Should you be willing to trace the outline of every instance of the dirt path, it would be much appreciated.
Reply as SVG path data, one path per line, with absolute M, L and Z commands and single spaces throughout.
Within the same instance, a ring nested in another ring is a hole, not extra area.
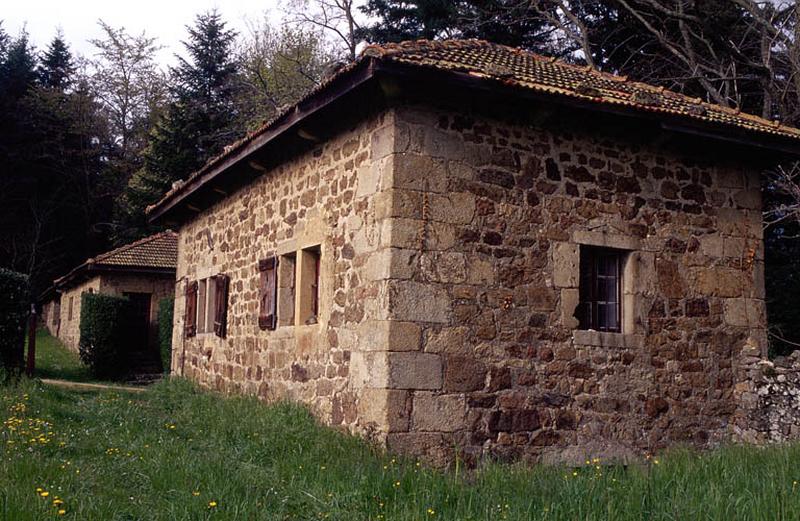
M 146 388 L 142 387 L 138 387 L 89 383 L 85 383 L 62 380 L 54 379 L 41 379 L 42 382 L 46 384 L 68 389 L 83 390 L 108 390 L 126 392 L 136 392 L 134 393 L 144 392 Z

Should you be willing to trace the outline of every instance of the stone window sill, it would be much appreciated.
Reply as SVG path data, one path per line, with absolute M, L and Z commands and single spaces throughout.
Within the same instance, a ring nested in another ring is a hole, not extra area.
M 578 345 L 617 348 L 641 348 L 644 344 L 644 337 L 641 335 L 620 333 L 604 332 L 592 330 L 575 330 L 573 333 L 573 344 Z

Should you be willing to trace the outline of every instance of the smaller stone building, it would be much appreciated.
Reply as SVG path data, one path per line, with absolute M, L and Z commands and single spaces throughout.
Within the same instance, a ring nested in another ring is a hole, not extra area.
M 157 320 L 158 304 L 161 300 L 172 296 L 174 292 L 177 257 L 177 233 L 166 231 L 137 241 L 90 259 L 55 281 L 53 287 L 44 294 L 41 322 L 53 335 L 58 337 L 70 350 L 78 351 L 80 335 L 81 297 L 83 293 L 99 293 L 129 297 L 133 303 L 131 310 L 136 316 L 131 318 L 142 325 L 136 329 L 140 334 L 141 355 L 136 361 L 148 369 L 158 362 L 157 349 Z

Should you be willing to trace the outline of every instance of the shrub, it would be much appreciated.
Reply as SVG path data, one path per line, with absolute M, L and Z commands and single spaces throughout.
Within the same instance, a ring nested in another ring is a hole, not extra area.
M 129 302 L 128 298 L 108 295 L 84 293 L 81 297 L 80 338 L 79 346 L 80 358 L 90 369 L 94 376 L 101 378 L 118 378 L 126 372 L 130 340 L 136 336 L 131 334 L 131 327 L 129 321 Z
M 18 373 L 24 365 L 24 338 L 30 305 L 30 295 L 29 280 L 26 275 L 5 269 L 0 268 L 0 372 L 8 374 Z
M 172 341 L 173 326 L 174 306 L 174 298 L 166 298 L 159 301 L 158 319 L 159 343 L 162 366 L 165 373 L 169 374 L 171 369 Z

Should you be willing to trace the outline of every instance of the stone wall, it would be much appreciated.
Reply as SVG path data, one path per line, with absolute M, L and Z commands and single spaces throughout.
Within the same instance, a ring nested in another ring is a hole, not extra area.
M 766 356 L 759 179 L 757 171 L 727 154 L 707 162 L 613 128 L 582 132 L 580 121 L 541 121 L 408 104 L 388 109 L 272 170 L 197 215 L 180 229 L 172 370 L 215 389 L 297 400 L 309 405 L 324 422 L 375 436 L 390 448 L 441 462 L 451 459 L 455 447 L 468 462 L 483 456 L 583 461 L 587 456 L 626 459 L 676 443 L 713 445 L 730 436 L 752 393 L 743 356 Z M 258 261 L 273 255 L 294 254 L 312 245 L 321 247 L 321 300 L 318 324 L 294 325 L 279 317 L 276 331 L 258 329 Z M 622 334 L 577 330 L 579 252 L 582 244 L 626 249 Z M 227 339 L 205 333 L 185 339 L 183 321 L 185 284 L 221 273 L 231 276 Z
M 747 379 L 739 384 L 742 397 L 742 405 L 738 411 L 734 423 L 735 438 L 741 441 L 758 444 L 796 440 L 800 438 L 800 351 L 795 351 L 787 357 L 777 357 L 774 361 L 762 359 L 754 348 L 740 364 L 740 368 L 747 373 Z
M 265 399 L 288 398 L 306 403 L 326 423 L 362 430 L 356 403 L 364 385 L 350 379 L 351 357 L 385 342 L 386 322 L 376 321 L 382 315 L 376 304 L 378 288 L 374 282 L 389 260 L 385 246 L 381 203 L 373 194 L 380 190 L 393 133 L 393 120 L 390 113 L 370 117 L 303 154 L 266 173 L 253 172 L 255 181 L 206 210 L 180 228 L 172 370 L 213 389 L 257 395 Z M 284 312 L 286 284 L 283 279 L 289 259 L 280 259 L 278 329 L 262 331 L 258 325 L 259 301 L 259 261 L 274 256 L 294 255 L 298 261 L 301 250 L 308 248 L 320 248 L 320 304 L 316 323 L 294 325 Z M 222 273 L 230 277 L 226 339 L 204 332 L 188 338 L 184 335 L 185 292 L 187 283 Z M 371 333 L 362 335 L 363 324 L 370 324 Z
M 38 319 L 40 326 L 45 328 L 52 336 L 58 336 L 58 329 L 60 317 L 59 301 L 59 297 L 57 296 L 42 304 L 42 310 L 41 315 Z
M 665 149 L 610 128 L 602 132 L 580 132 L 580 126 L 567 121 L 543 126 L 510 116 L 502 118 L 411 105 L 397 108 L 391 184 L 384 196 L 389 198 L 392 260 L 381 307 L 401 333 L 389 342 L 388 362 L 373 361 L 368 372 L 373 378 L 383 366 L 391 405 L 386 439 L 390 448 L 444 460 L 456 446 L 467 461 L 485 455 L 583 461 L 588 456 L 625 459 L 675 443 L 713 445 L 728 437 L 747 382 L 747 370 L 737 365 L 745 348 L 763 357 L 766 352 L 759 180 L 757 170 L 707 151 L 713 162 Z M 580 332 L 574 314 L 578 299 L 578 266 L 580 245 L 608 246 L 629 251 L 624 269 L 623 333 Z
M 60 325 L 57 330 L 57 336 L 65 346 L 74 351 L 79 351 L 81 295 L 86 292 L 100 293 L 121 296 L 126 292 L 151 293 L 150 320 L 150 329 L 149 334 L 151 346 L 155 346 L 157 337 L 157 321 L 158 303 L 161 299 L 174 295 L 175 282 L 170 276 L 156 275 L 145 275 L 118 273 L 103 273 L 95 276 L 72 287 L 63 290 L 61 294 L 60 319 Z M 69 311 L 71 299 L 73 308 L 71 321 Z M 51 333 L 56 333 L 52 328 Z
M 80 329 L 81 295 L 85 292 L 91 291 L 96 292 L 100 292 L 101 286 L 101 276 L 95 276 L 72 287 L 65 289 L 61 292 L 60 321 L 60 325 L 58 329 L 58 338 L 66 347 L 75 352 L 79 352 Z M 70 314 L 70 307 L 72 311 Z

